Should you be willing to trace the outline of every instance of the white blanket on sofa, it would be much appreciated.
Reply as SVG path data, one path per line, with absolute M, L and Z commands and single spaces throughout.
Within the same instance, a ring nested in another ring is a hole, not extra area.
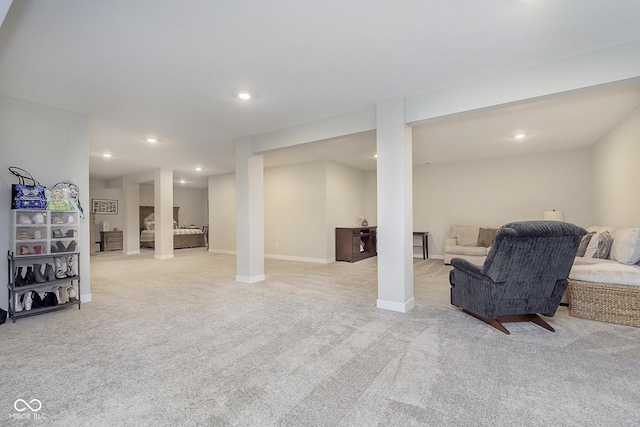
M 587 282 L 611 284 L 640 286 L 640 265 L 636 264 L 630 265 L 617 262 L 612 260 L 604 259 L 576 257 L 574 264 L 569 275 L 570 279 L 578 280 Z

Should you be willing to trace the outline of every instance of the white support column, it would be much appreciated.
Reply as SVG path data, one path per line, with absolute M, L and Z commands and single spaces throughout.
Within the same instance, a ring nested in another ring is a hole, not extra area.
M 123 252 L 127 255 L 140 254 L 139 208 L 139 184 L 131 184 L 128 176 L 124 176 L 123 179 L 122 185 L 125 204 L 125 225 L 123 233 Z
M 413 229 L 412 184 L 412 137 L 411 128 L 406 125 L 404 114 L 404 98 L 395 98 L 377 104 L 377 182 L 378 250 L 378 293 L 377 308 L 401 312 L 407 312 L 414 307 L 413 286 Z
M 265 280 L 264 269 L 264 176 L 263 155 L 257 155 L 253 152 L 251 136 L 236 140 L 236 248 L 237 252 L 236 261 L 236 281 L 244 283 L 254 283 Z
M 174 257 L 173 250 L 173 171 L 169 169 L 158 169 L 154 171 L 154 201 L 155 223 L 155 253 L 154 257 L 158 259 L 168 259 Z

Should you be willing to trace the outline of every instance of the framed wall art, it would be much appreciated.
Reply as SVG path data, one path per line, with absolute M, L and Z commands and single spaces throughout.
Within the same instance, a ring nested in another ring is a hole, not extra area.
M 92 211 L 97 214 L 103 214 L 118 215 L 118 200 L 104 199 L 92 199 Z

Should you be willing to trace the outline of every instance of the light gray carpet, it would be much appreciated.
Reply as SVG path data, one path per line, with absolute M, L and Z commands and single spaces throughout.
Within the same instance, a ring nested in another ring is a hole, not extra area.
M 288 426 L 441 426 L 640 426 L 640 329 L 569 317 L 565 306 L 549 321 L 558 332 L 552 333 L 532 324 L 506 324 L 512 333 L 509 337 L 449 305 L 448 267 L 439 260 L 415 260 L 416 308 L 406 315 L 376 309 L 376 259 L 324 265 L 274 260 L 266 260 L 266 282 L 251 285 L 235 283 L 235 258 L 194 249 L 175 251 L 175 260 L 154 260 L 150 250 L 136 257 L 110 253 L 92 256 L 92 302 L 74 309 L 24 319 L 0 326 L 0 425 L 95 426 L 191 426 L 195 425 Z M 40 399 L 45 420 L 16 420 L 15 400 Z

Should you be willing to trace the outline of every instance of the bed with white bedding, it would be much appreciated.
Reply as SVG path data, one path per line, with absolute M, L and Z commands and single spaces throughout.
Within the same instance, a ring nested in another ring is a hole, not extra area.
M 202 247 L 206 246 L 205 235 L 202 230 L 195 228 L 177 228 L 178 220 L 178 207 L 174 207 L 174 234 L 173 239 L 174 245 L 174 249 L 197 247 Z M 140 235 L 140 247 L 155 248 L 155 229 L 154 206 L 140 206 L 140 223 L 142 227 Z

